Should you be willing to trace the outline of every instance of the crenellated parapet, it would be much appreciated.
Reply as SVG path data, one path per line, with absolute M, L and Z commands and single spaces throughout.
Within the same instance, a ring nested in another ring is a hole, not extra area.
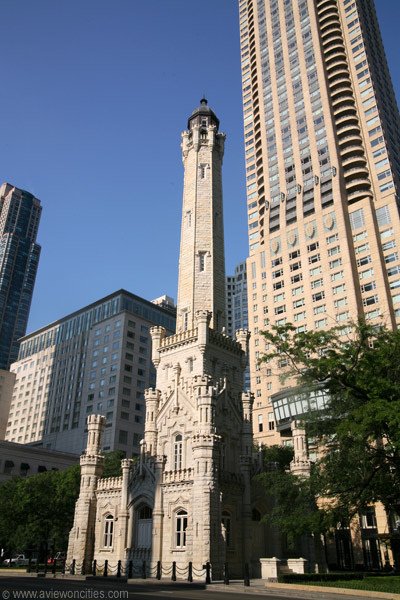
M 184 346 L 197 341 L 198 331 L 196 327 L 195 328 L 177 333 L 173 335 L 167 337 L 162 340 L 160 344 L 159 351 L 162 352 L 175 348 Z
M 97 485 L 97 489 L 98 491 L 105 490 L 121 490 L 122 488 L 122 483 L 123 479 L 121 475 L 120 477 L 115 477 L 103 478 L 99 479 Z
M 214 393 L 214 389 L 213 380 L 210 375 L 202 374 L 204 375 L 197 375 L 193 377 L 192 384 L 195 397 L 206 396 L 211 397 Z
M 237 355 L 242 355 L 243 350 L 239 343 L 228 336 L 221 333 L 215 331 L 211 329 L 209 333 L 209 342 L 213 345 L 233 353 Z
M 194 468 L 185 468 L 185 469 L 166 471 L 164 471 L 163 476 L 163 483 L 168 484 L 172 483 L 189 482 L 193 482 L 194 472 Z
M 217 434 L 213 433 L 208 433 L 200 432 L 192 435 L 192 446 L 194 450 L 199 448 L 206 447 L 212 447 L 218 445 L 221 441 L 221 436 Z

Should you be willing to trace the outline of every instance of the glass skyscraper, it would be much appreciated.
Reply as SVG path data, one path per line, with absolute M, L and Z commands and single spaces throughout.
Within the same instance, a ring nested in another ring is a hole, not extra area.
M 267 443 L 278 443 L 271 396 L 282 388 L 271 367 L 257 362 L 267 348 L 260 332 L 273 324 L 293 323 L 299 331 L 324 329 L 362 317 L 373 323 L 383 323 L 391 329 L 400 322 L 399 197 L 400 167 L 400 120 L 377 20 L 373 0 L 239 0 L 249 245 L 248 276 L 251 382 L 255 394 L 254 417 L 256 441 Z
M 40 246 L 36 243 L 36 239 L 41 213 L 40 201 L 31 194 L 5 182 L 0 188 L 0 369 L 8 369 L 11 363 L 17 359 L 19 346 L 18 340 L 25 334 L 40 254 Z

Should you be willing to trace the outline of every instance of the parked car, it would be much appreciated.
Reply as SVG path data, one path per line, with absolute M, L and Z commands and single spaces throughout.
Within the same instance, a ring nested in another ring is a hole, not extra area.
M 47 560 L 47 565 L 52 566 L 54 563 L 54 561 L 57 561 L 58 564 L 61 564 L 66 558 L 66 553 L 61 551 L 59 552 L 57 552 L 54 557 L 49 557 Z
M 28 566 L 29 562 L 29 558 L 27 557 L 23 554 L 19 554 L 11 558 L 8 558 L 3 561 L 3 565 L 8 566 Z M 31 559 L 31 564 L 35 564 L 37 562 L 35 558 Z

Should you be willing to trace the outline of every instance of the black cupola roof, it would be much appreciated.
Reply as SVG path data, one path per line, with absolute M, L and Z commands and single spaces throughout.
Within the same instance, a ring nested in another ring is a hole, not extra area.
M 194 110 L 188 120 L 188 128 L 189 130 L 194 120 L 198 125 L 202 125 L 202 118 L 207 118 L 207 125 L 215 125 L 218 132 L 219 124 L 219 120 L 212 109 L 208 105 L 208 100 L 204 97 L 200 101 L 200 106 Z

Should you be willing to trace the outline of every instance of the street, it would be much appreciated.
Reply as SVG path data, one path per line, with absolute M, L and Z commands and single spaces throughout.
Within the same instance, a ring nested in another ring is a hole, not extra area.
M 354 596 L 309 590 L 267 590 L 258 579 L 250 588 L 245 588 L 242 583 L 233 583 L 229 586 L 218 583 L 206 587 L 204 583 L 194 583 L 147 580 L 130 581 L 129 583 L 111 578 L 90 580 L 54 578 L 50 576 L 46 578 L 40 578 L 33 576 L 12 576 L 2 575 L 0 579 L 0 594 L 1 600 L 33 599 L 40 600 L 119 600 L 134 599 L 157 600 L 171 597 L 183 600 L 202 600 L 207 593 L 209 600 L 242 600 L 253 599 L 261 594 L 269 600 L 290 600 L 294 598 L 306 600 L 354 600 Z M 362 598 L 369 598 L 366 594 Z

